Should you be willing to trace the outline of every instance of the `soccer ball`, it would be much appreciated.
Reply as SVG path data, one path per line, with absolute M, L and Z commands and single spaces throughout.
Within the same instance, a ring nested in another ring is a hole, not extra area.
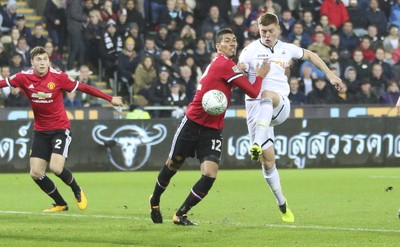
M 215 89 L 207 92 L 203 95 L 202 102 L 203 109 L 209 114 L 212 115 L 217 115 L 221 114 L 226 110 L 228 103 L 226 95 L 221 91 L 219 90 L 215 90 Z

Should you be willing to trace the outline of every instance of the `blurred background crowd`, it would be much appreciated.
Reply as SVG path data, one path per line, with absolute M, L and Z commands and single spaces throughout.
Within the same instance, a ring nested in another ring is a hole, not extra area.
M 0 76 L 6 77 L 30 67 L 29 49 L 39 45 L 49 51 L 52 67 L 63 70 L 83 82 L 103 89 L 110 94 L 123 96 L 131 109 L 131 118 L 146 117 L 178 117 L 184 113 L 184 108 L 193 98 L 197 84 L 206 67 L 216 54 L 214 36 L 222 28 L 229 27 L 236 33 L 238 44 L 238 54 L 249 43 L 259 38 L 257 22 L 258 16 L 266 12 L 273 12 L 279 17 L 282 40 L 316 52 L 345 83 L 346 87 L 340 92 L 335 91 L 327 81 L 323 73 L 309 62 L 298 61 L 293 63 L 289 80 L 291 91 L 289 97 L 293 105 L 318 104 L 371 104 L 394 105 L 399 97 L 400 65 L 400 0 L 206 0 L 44 0 L 39 20 L 29 25 L 18 1 L 4 1 L 0 14 Z M 18 89 L 5 88 L 0 91 L 0 107 L 25 107 L 30 104 Z M 64 104 L 68 107 L 85 107 L 98 106 L 103 104 L 83 93 L 66 93 Z M 244 94 L 236 88 L 232 98 L 231 105 L 243 105 Z M 148 113 L 143 110 L 147 106 L 164 106 L 165 110 Z M 166 108 L 174 105 L 174 111 Z

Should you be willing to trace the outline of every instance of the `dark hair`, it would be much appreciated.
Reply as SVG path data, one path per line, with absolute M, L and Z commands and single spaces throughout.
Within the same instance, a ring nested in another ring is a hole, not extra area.
M 44 47 L 40 46 L 37 46 L 33 48 L 30 53 L 31 59 L 32 59 L 36 56 L 38 55 L 47 54 L 47 53 Z
M 234 34 L 234 32 L 229 28 L 225 28 L 221 29 L 221 30 L 217 32 L 215 39 L 216 44 L 217 43 L 221 43 L 223 35 L 228 34 Z

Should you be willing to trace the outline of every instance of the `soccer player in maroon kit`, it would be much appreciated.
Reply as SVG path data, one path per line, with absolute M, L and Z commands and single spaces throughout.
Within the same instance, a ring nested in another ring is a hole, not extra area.
M 68 211 L 68 206 L 58 191 L 52 180 L 45 174 L 48 163 L 50 170 L 72 189 L 79 208 L 82 210 L 87 207 L 87 199 L 82 190 L 74 178 L 70 170 L 64 166 L 68 153 L 71 141 L 70 130 L 70 122 L 66 114 L 63 102 L 63 91 L 73 92 L 77 90 L 109 101 L 115 106 L 123 106 L 122 97 L 113 97 L 106 94 L 95 88 L 80 82 L 70 77 L 65 73 L 50 67 L 49 55 L 43 47 L 37 46 L 30 51 L 32 68 L 18 73 L 0 81 L 0 88 L 9 86 L 14 87 L 20 87 L 29 100 L 34 114 L 34 134 L 30 157 L 30 174 L 33 179 L 43 191 L 51 197 L 55 202 L 52 207 L 42 212 L 47 212 Z
M 208 90 L 217 89 L 223 92 L 226 96 L 229 102 L 231 97 L 232 87 L 237 86 L 250 96 L 256 98 L 260 92 L 262 80 L 269 71 L 269 63 L 265 60 L 258 69 L 256 73 L 257 77 L 255 83 L 252 85 L 232 59 L 236 56 L 237 42 L 234 33 L 229 29 L 223 29 L 216 34 L 216 46 L 218 54 L 206 69 L 198 85 L 196 93 L 192 102 L 190 103 L 173 139 L 172 146 L 166 163 L 162 168 L 158 176 L 153 194 L 150 196 L 151 218 L 154 223 L 162 223 L 163 219 L 160 209 L 160 198 L 162 194 L 166 189 L 171 179 L 182 165 L 187 157 L 193 157 L 196 155 L 201 165 L 202 176 L 192 188 L 188 196 L 182 205 L 178 210 L 173 217 L 173 222 L 178 225 L 195 225 L 187 218 L 187 212 L 204 198 L 212 186 L 216 178 L 221 155 L 222 139 L 222 129 L 224 125 L 224 117 L 225 113 L 214 116 L 205 112 L 202 106 L 202 97 Z

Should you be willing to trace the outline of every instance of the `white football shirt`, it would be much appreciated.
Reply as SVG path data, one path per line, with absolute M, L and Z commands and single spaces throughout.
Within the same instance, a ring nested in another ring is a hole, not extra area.
M 255 81 L 256 73 L 256 65 L 261 65 L 264 59 L 269 59 L 271 62 L 271 69 L 263 81 L 260 93 L 265 90 L 274 91 L 284 96 L 288 96 L 290 92 L 287 76 L 285 74 L 285 69 L 289 67 L 291 59 L 301 59 L 305 53 L 302 48 L 290 43 L 286 43 L 278 40 L 274 47 L 270 48 L 262 44 L 260 40 L 256 40 L 243 49 L 239 58 L 239 62 L 245 63 L 249 77 L 249 81 L 253 83 Z M 246 94 L 246 99 L 249 98 Z

